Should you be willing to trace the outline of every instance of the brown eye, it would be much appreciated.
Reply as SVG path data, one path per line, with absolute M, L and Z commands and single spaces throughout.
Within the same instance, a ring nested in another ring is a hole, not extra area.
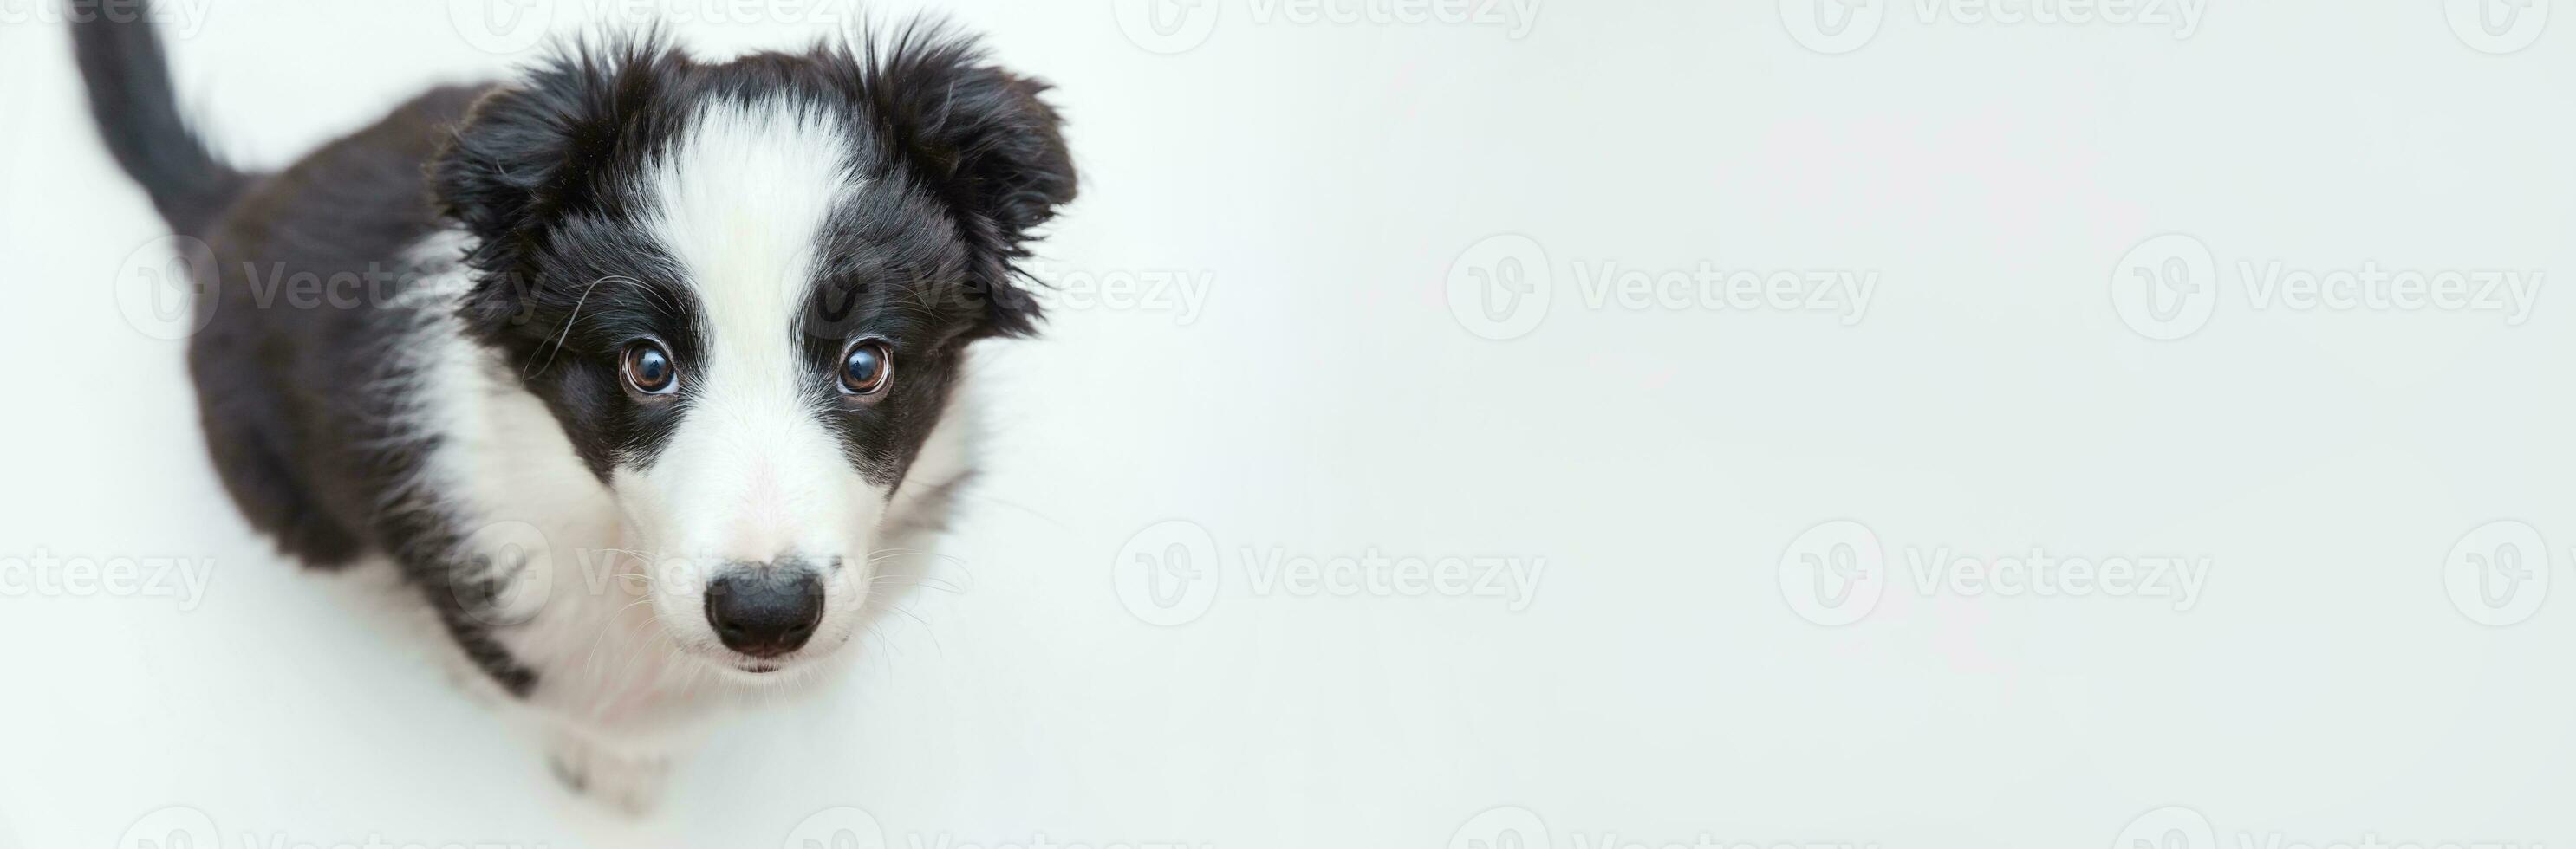
M 678 384 L 676 366 L 668 352 L 658 343 L 646 339 L 629 344 L 622 354 L 622 368 L 626 381 L 637 391 L 647 394 L 669 394 L 676 391 Z
M 840 390 L 845 394 L 857 396 L 873 395 L 883 390 L 891 381 L 891 355 L 884 342 L 875 338 L 853 342 L 845 351 L 842 359 L 839 377 Z

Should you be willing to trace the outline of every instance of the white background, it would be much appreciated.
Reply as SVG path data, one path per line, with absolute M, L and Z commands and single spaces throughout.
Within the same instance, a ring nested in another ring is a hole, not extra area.
M 1954 5 L 1884 4 L 1874 36 L 1835 56 L 1802 45 L 1799 2 L 1544 2 L 1528 24 L 1341 21 L 1227 0 L 1200 41 L 1129 37 L 1111 3 L 1020 0 L 958 8 L 1009 65 L 1055 82 L 1084 185 L 1041 253 L 1059 278 L 1177 271 L 1209 282 L 1202 311 L 1064 304 L 1043 339 L 992 346 L 990 474 L 938 577 L 856 653 L 846 687 L 735 720 L 681 767 L 655 830 L 689 846 L 787 846 L 808 816 L 842 805 L 868 811 L 891 846 L 1178 842 L 1226 847 L 1511 847 L 1461 827 L 1498 805 L 1536 816 L 1524 848 L 1716 842 L 2131 848 L 2133 819 L 2175 805 L 2209 824 L 2187 845 L 2576 841 L 2571 474 L 2576 303 L 2550 290 L 2576 262 L 2576 20 L 2555 20 L 2524 47 L 2460 36 L 2438 2 L 2227 2 L 2175 23 L 1968 22 Z M 113 293 L 160 225 L 94 139 L 51 5 L 0 0 L 0 262 L 3 266 L 0 571 L 50 557 L 184 557 L 214 564 L 202 600 L 17 591 L 0 599 L 0 845 L 110 847 L 151 812 L 178 805 L 219 825 L 223 845 L 484 842 L 581 846 L 590 832 L 532 750 L 327 578 L 301 573 L 245 528 L 208 470 L 178 343 L 138 332 Z M 169 29 L 188 108 L 240 162 L 275 167 L 435 81 L 486 79 L 528 56 L 481 50 L 442 3 L 192 2 Z M 1252 582 L 1274 548 L 1285 558 L 1420 554 L 1546 561 L 1525 610 L 1494 598 L 1302 595 Z M 2197 599 L 1980 593 L 1915 583 L 1908 561 L 1946 547 L 1956 557 L 2206 558 Z M 1832 311 L 1586 302 L 1583 278 L 1603 263 L 1654 273 L 1699 269 L 1875 274 L 1875 296 L 1849 327 Z M 2273 261 L 2288 269 L 2515 270 L 2546 281 L 2528 310 L 2295 307 L 2246 286 Z M 1139 621 L 1113 587 L 1133 534 L 1175 518 L 1208 534 L 1222 575 L 1203 615 L 1171 628 Z M 2207 324 L 2177 341 L 2147 339 L 2113 305 L 2132 247 L 2172 232 L 2207 246 L 2217 275 Z M 1875 533 L 1879 600 L 1829 627 L 1800 616 L 1802 533 L 1847 518 Z M 1523 336 L 1482 339 L 1450 309 L 1495 270 L 1469 249 L 1496 233 L 1529 237 L 1549 304 Z M 2445 570 L 2494 545 L 2462 536 L 2494 520 L 2526 521 L 2546 542 L 2505 616 L 2446 591 Z M 812 15 L 681 27 L 710 53 L 799 44 L 835 25 Z

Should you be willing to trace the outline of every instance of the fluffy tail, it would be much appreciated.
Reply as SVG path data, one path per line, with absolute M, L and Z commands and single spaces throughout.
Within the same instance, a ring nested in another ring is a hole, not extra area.
M 71 27 L 76 56 L 87 88 L 91 109 L 105 142 L 124 171 L 144 187 L 158 211 L 176 233 L 197 234 L 248 184 L 248 177 L 218 160 L 180 118 L 162 45 L 151 24 L 148 3 L 139 3 L 130 13 L 75 15 Z

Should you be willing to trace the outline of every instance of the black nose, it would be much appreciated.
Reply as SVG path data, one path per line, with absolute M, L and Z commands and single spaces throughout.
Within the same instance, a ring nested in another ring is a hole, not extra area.
M 808 641 L 821 617 L 824 606 L 823 588 L 815 573 L 801 565 L 732 565 L 709 586 L 706 596 L 706 616 L 725 646 L 755 657 L 770 657 L 794 651 Z

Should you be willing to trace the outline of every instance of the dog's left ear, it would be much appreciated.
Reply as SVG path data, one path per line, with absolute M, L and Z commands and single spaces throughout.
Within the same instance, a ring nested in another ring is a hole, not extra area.
M 932 26 L 908 28 L 884 47 L 872 47 L 862 64 L 861 95 L 896 147 L 917 178 L 954 208 L 961 233 L 975 252 L 972 284 L 984 295 L 990 332 L 1011 337 L 1033 333 L 1039 312 L 1035 299 L 1014 280 L 1033 230 L 1053 217 L 1057 208 L 1075 198 L 1077 181 L 1057 112 L 1039 97 L 1049 86 L 993 66 L 975 40 Z
M 549 336 L 556 331 L 518 320 L 550 303 L 569 307 L 578 303 L 577 284 L 545 280 L 535 269 L 536 253 L 569 218 L 600 214 L 615 195 L 606 188 L 607 163 L 634 147 L 627 132 L 647 114 L 667 110 L 655 81 L 674 75 L 689 62 L 656 30 L 560 43 L 516 81 L 489 90 L 474 103 L 434 156 L 427 171 L 439 213 L 475 237 L 477 246 L 467 260 L 486 274 L 465 300 L 465 314 L 477 329 Z

